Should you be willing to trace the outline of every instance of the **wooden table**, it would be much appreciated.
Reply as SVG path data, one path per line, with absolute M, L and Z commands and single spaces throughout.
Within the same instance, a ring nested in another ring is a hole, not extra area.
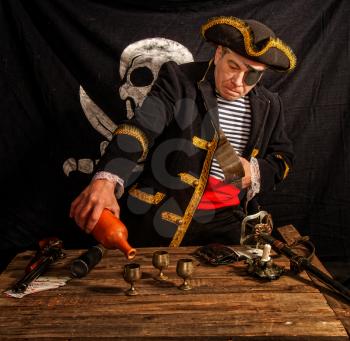
M 348 340 L 348 334 L 343 324 L 336 316 L 323 294 L 315 287 L 305 272 L 298 276 L 286 275 L 275 281 L 261 281 L 247 275 L 244 262 L 240 262 L 225 266 L 214 267 L 203 265 L 196 266 L 194 277 L 191 281 L 195 289 L 185 292 L 176 288 L 182 281 L 176 274 L 176 263 L 178 259 L 189 256 L 195 247 L 185 247 L 168 249 L 171 259 L 170 267 L 166 270 L 169 280 L 163 283 L 156 281 L 152 278 L 158 271 L 152 267 L 152 254 L 156 248 L 139 248 L 135 261 L 141 264 L 143 276 L 136 286 L 139 292 L 139 296 L 127 296 L 123 294 L 129 285 L 122 280 L 122 270 L 126 260 L 119 251 L 108 251 L 104 258 L 86 278 L 70 280 L 66 286 L 29 295 L 21 299 L 10 298 L 2 294 L 0 298 L 0 339 L 38 339 L 42 340 L 91 338 L 96 339 L 112 338 L 134 340 L 142 337 L 148 340 L 206 340 L 210 339 L 229 340 Z M 21 277 L 24 268 L 33 253 L 27 252 L 18 255 L 0 277 L 0 288 L 2 292 Z M 48 274 L 67 276 L 69 263 L 82 252 L 78 250 L 68 250 L 66 258 L 53 265 Z M 280 256 L 274 261 L 289 268 L 289 263 L 286 258 Z

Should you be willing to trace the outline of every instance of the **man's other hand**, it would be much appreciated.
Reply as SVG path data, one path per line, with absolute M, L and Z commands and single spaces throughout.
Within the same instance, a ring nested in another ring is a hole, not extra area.
M 248 188 L 251 184 L 251 175 L 250 162 L 244 158 L 240 157 L 240 160 L 244 169 L 245 173 L 245 175 L 242 179 L 242 187 L 243 189 Z

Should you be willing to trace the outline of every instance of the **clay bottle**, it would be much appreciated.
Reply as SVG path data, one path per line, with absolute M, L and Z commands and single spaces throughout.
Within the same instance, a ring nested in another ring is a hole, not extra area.
M 107 249 L 118 249 L 122 251 L 129 260 L 134 258 L 136 254 L 136 250 L 130 246 L 127 241 L 128 233 L 127 229 L 124 224 L 107 209 L 104 209 L 95 227 L 92 232 L 93 237 L 103 245 Z

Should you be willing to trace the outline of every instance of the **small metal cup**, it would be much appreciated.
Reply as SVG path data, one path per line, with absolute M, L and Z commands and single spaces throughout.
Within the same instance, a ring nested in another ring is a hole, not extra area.
M 163 281 L 168 279 L 168 276 L 164 275 L 163 270 L 164 269 L 166 269 L 169 265 L 170 260 L 169 253 L 166 251 L 164 251 L 160 250 L 153 253 L 152 262 L 153 266 L 161 271 L 159 273 L 155 278 L 155 279 Z
M 186 259 L 182 259 L 178 260 L 176 270 L 178 276 L 184 279 L 184 281 L 178 288 L 181 290 L 189 290 L 193 287 L 189 284 L 188 280 L 192 275 L 194 271 L 194 267 L 193 260 L 188 258 L 184 258 Z
M 140 265 L 136 263 L 129 263 L 124 266 L 124 268 L 123 277 L 126 282 L 131 284 L 131 288 L 126 291 L 126 295 L 132 296 L 133 295 L 137 295 L 138 293 L 135 288 L 135 282 L 141 279 L 142 272 L 141 271 Z

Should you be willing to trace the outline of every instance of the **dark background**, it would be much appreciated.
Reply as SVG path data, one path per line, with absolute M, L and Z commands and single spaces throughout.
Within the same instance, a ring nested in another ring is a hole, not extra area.
M 38 238 L 47 227 L 55 228 L 73 236 L 78 230 L 68 216 L 70 202 L 82 189 L 89 179 L 90 175 L 75 171 L 66 176 L 61 166 L 68 158 L 97 160 L 100 156 L 100 142 L 106 139 L 90 125 L 83 112 L 79 100 L 79 85 L 83 86 L 90 97 L 117 123 L 125 117 L 125 104 L 117 96 L 122 81 L 119 76 L 119 58 L 124 48 L 131 43 L 144 38 L 163 37 L 175 40 L 186 46 L 197 60 L 207 60 L 213 49 L 199 37 L 199 28 L 209 17 L 223 15 L 257 19 L 267 24 L 295 51 L 298 61 L 297 69 L 291 74 L 269 74 L 262 81 L 267 87 L 280 93 L 284 101 L 288 133 L 294 144 L 296 156 L 295 166 L 286 181 L 263 199 L 264 208 L 271 212 L 276 226 L 293 223 L 303 235 L 309 235 L 316 244 L 318 254 L 325 261 L 342 260 L 349 266 L 350 220 L 349 144 L 350 120 L 349 92 L 350 78 L 349 64 L 350 60 L 350 2 L 346 0 L 309 0 L 279 1 L 275 0 L 207 1 L 127 1 L 1 0 L 0 13 L 0 186 L 1 195 L 0 235 L 6 238 L 16 225 Z

